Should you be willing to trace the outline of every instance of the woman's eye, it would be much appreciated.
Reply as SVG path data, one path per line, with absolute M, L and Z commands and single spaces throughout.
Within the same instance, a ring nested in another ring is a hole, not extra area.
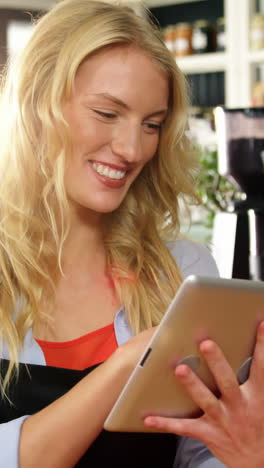
M 152 131 L 155 131 L 159 132 L 162 128 L 162 123 L 158 124 L 159 123 L 146 122 L 145 124 L 147 128 L 148 129 Z
M 102 117 L 103 117 L 110 120 L 110 119 L 114 119 L 116 116 L 115 114 L 111 113 L 109 113 L 97 110 L 94 110 L 94 112 L 101 116 Z

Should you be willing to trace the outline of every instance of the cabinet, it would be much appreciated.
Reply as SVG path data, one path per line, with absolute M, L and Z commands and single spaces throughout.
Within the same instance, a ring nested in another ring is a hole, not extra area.
M 177 58 L 177 62 L 179 66 L 185 74 L 206 73 L 220 71 L 225 72 L 225 88 L 226 100 L 225 104 L 229 107 L 246 107 L 250 105 L 252 84 L 254 81 L 256 67 L 260 64 L 264 63 L 264 50 L 256 51 L 250 51 L 249 44 L 249 33 L 251 16 L 256 10 L 257 0 L 224 0 L 224 10 L 226 25 L 227 42 L 228 46 L 226 52 L 221 52 Z M 146 2 L 149 7 L 165 6 L 174 3 L 185 3 L 184 0 L 147 0 Z M 207 0 L 209 9 L 209 0 Z M 136 2 L 140 0 L 133 0 Z

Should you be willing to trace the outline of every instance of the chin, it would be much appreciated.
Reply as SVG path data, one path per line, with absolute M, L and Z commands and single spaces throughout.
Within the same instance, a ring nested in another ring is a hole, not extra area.
M 92 210 L 98 213 L 105 214 L 113 212 L 119 208 L 123 201 L 125 197 L 125 194 L 122 198 L 122 196 L 116 197 L 110 195 L 106 196 L 102 197 L 103 198 L 99 197 L 98 198 L 93 200 L 92 204 L 88 204 L 88 201 L 86 206 Z
M 83 207 L 88 209 L 89 210 L 99 214 L 104 214 L 111 213 L 118 209 L 121 204 L 123 201 L 123 199 L 115 202 L 110 202 L 112 201 L 108 199 L 103 202 L 101 201 L 96 203 L 90 204 L 86 203 L 88 204 L 83 205 Z
M 117 205 L 112 205 L 101 207 L 95 210 L 97 213 L 106 214 L 111 213 L 117 210 L 119 207 L 121 203 Z
M 75 212 L 79 216 L 81 213 L 81 217 L 87 217 L 91 216 L 93 217 L 111 213 L 118 209 L 121 204 L 123 200 L 119 200 L 115 202 L 110 200 L 106 200 L 95 201 L 92 203 L 87 201 L 81 200 L 76 201 L 70 200 L 71 209 L 73 213 Z

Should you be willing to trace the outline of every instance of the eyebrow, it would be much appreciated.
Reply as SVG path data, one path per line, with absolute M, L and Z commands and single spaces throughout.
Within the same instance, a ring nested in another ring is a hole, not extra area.
M 96 96 L 105 98 L 106 99 L 118 105 L 127 110 L 129 110 L 129 106 L 124 102 L 118 98 L 108 93 L 97 93 Z M 166 115 L 168 111 L 168 108 L 163 108 L 165 109 L 158 110 L 146 116 L 147 118 L 155 116 L 164 115 Z

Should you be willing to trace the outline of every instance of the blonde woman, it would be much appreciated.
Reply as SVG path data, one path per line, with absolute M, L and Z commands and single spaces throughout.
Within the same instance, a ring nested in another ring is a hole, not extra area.
M 38 21 L 33 35 L 22 55 L 11 65 L 2 90 L 1 115 L 0 257 L 1 277 L 0 311 L 1 349 L 0 468 L 62 468 L 95 466 L 126 467 L 174 467 L 210 468 L 223 466 L 220 460 L 231 468 L 246 466 L 257 467 L 258 462 L 239 450 L 246 429 L 241 426 L 234 437 L 232 432 L 239 422 L 230 405 L 241 392 L 218 348 L 211 342 L 202 343 L 201 347 L 214 373 L 221 371 L 219 385 L 223 392 L 223 399 L 215 400 L 185 365 L 178 367 L 176 374 L 205 411 L 204 416 L 194 422 L 148 418 L 145 425 L 158 425 L 165 434 L 111 434 L 102 430 L 104 421 L 151 335 L 184 277 L 191 273 L 217 275 L 215 263 L 205 248 L 188 241 L 176 239 L 179 229 L 179 197 L 195 200 L 194 179 L 196 164 L 185 137 L 187 101 L 184 79 L 164 45 L 156 28 L 125 6 L 92 0 L 64 0 Z M 249 437 L 250 448 L 261 454 L 262 438 L 258 448 Z M 215 458 L 203 443 L 207 444 L 219 459 Z M 227 417 L 229 422 L 229 435 L 225 432 Z M 187 435 L 203 441 L 185 438 L 180 435 Z M 252 368 L 258 369 L 258 358 Z

